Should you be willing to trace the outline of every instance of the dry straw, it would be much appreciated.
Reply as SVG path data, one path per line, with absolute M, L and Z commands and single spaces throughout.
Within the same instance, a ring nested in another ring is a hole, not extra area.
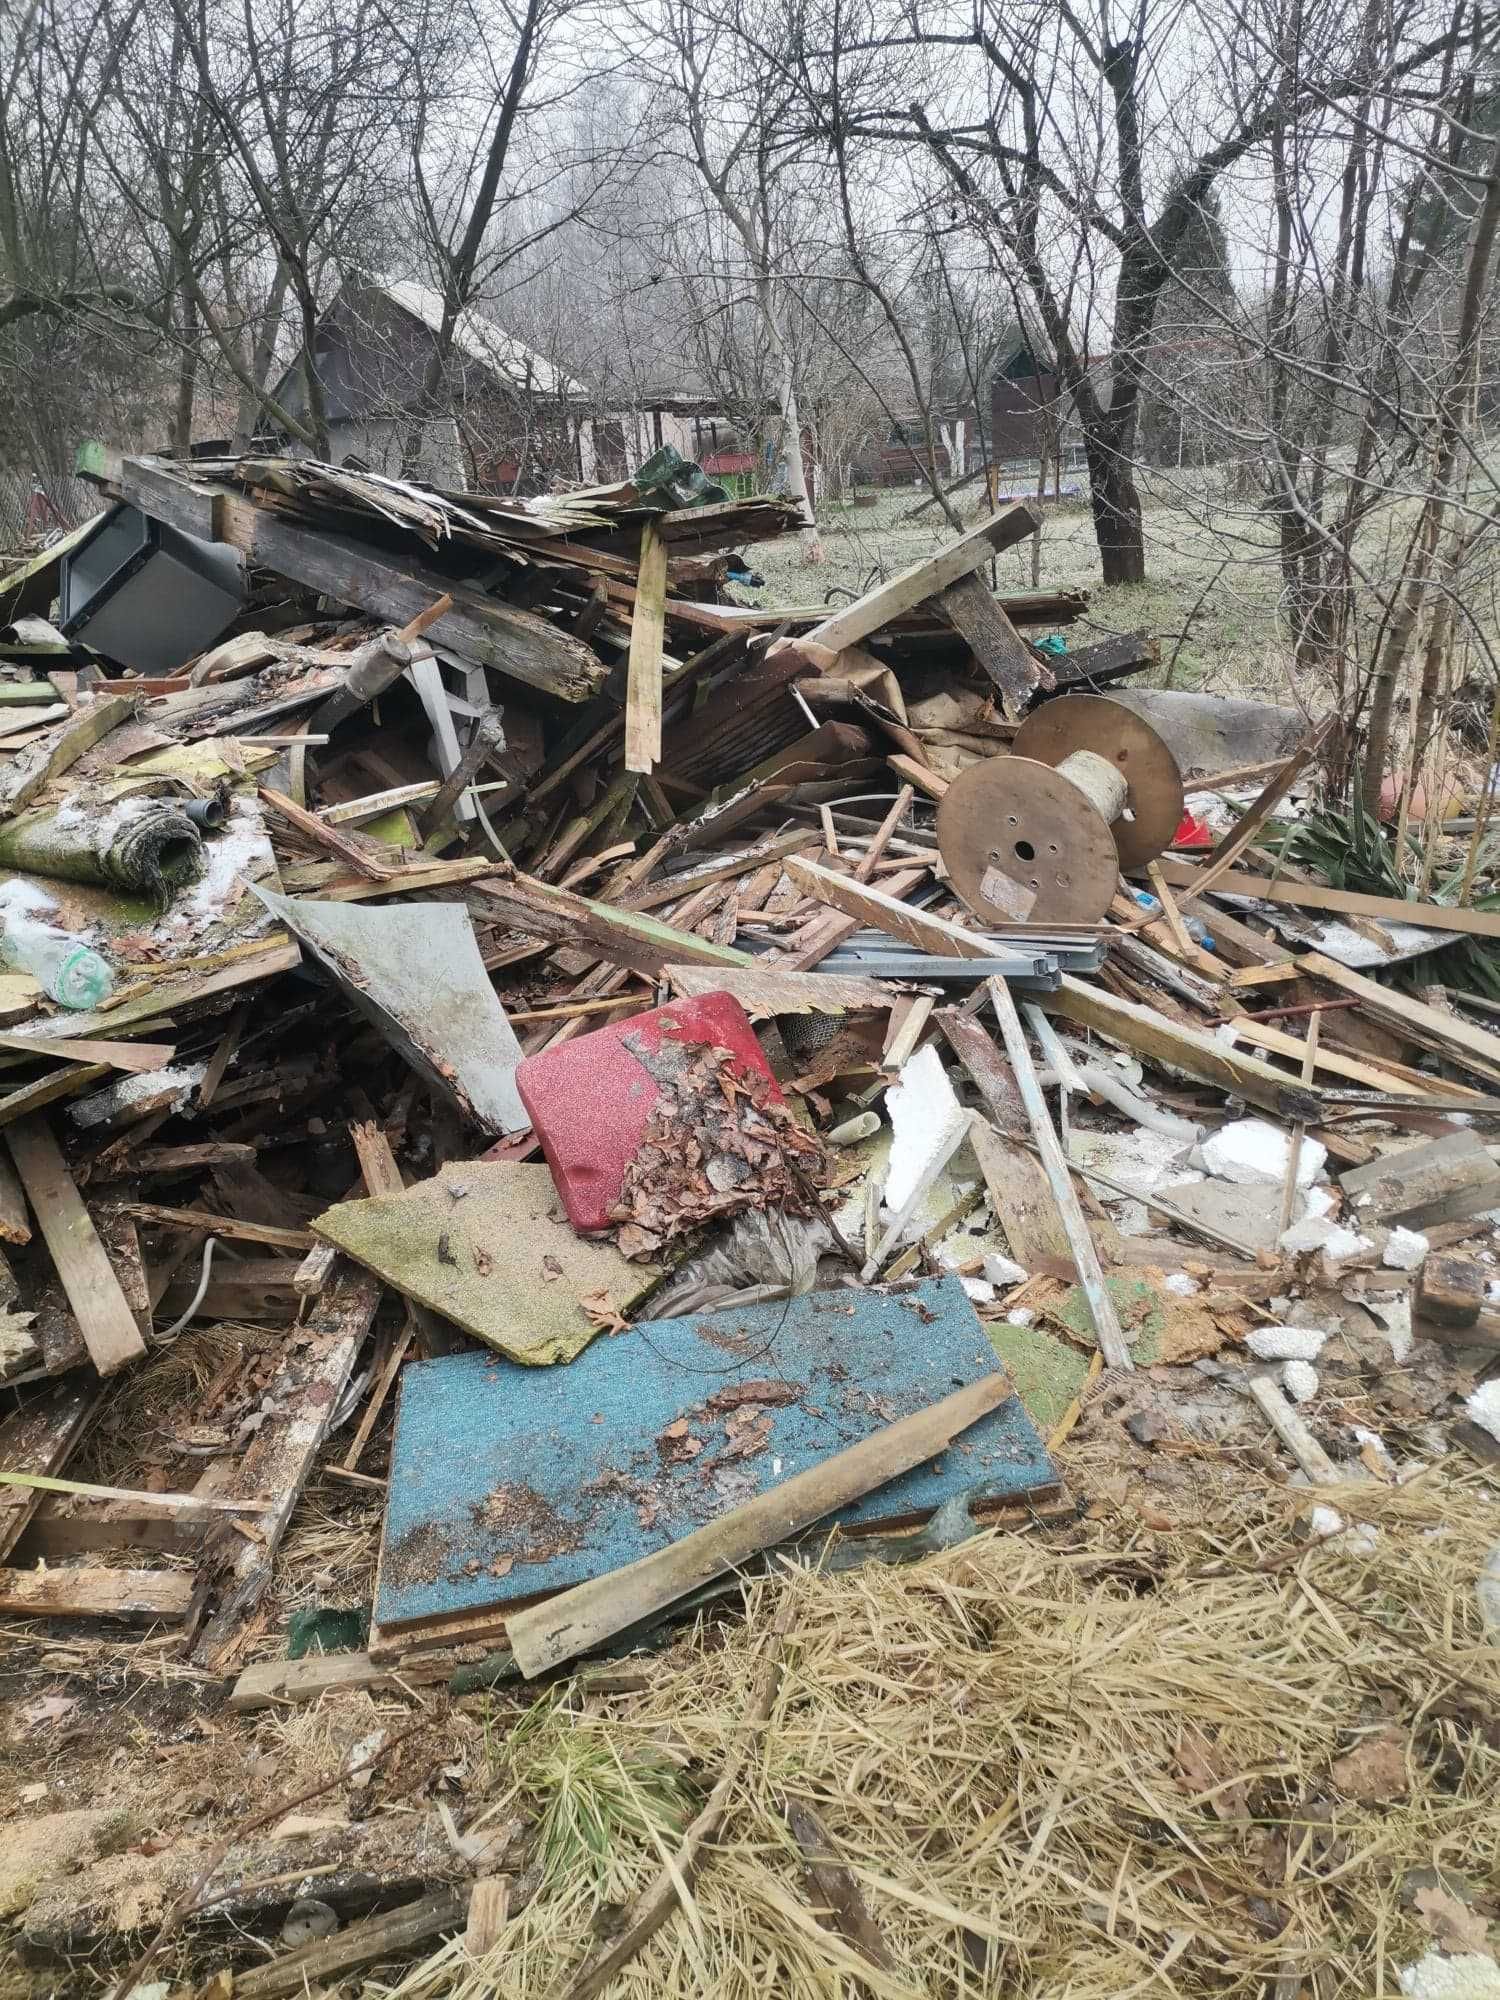
M 986 1995 L 1111 2000 L 1134 1995 L 1395 1994 L 1396 1972 L 1434 1942 L 1406 1874 L 1437 1865 L 1482 1887 L 1495 1879 L 1500 1655 L 1477 1617 L 1473 1580 L 1500 1521 L 1493 1497 L 1475 1477 L 1329 1495 L 1381 1530 L 1369 1555 L 1344 1540 L 1297 1552 L 1293 1494 L 1246 1502 L 1232 1531 L 1155 1539 L 1127 1551 L 1000 1534 L 902 1569 L 874 1564 L 841 1575 L 798 1572 L 758 1587 L 745 1625 L 715 1628 L 652 1667 L 649 1691 L 609 1703 L 584 1702 L 572 1728 L 628 1771 L 663 1743 L 692 1752 L 705 1791 L 737 1744 L 758 1642 L 787 1592 L 792 1612 L 777 1705 L 685 1913 L 676 1915 L 608 1989 L 613 2000 L 711 1992 L 719 2000 L 762 2000 L 762 1995 Z M 376 1989 L 400 2000 L 561 1999 L 612 1915 L 598 1904 L 598 1869 L 554 1875 L 480 1964 L 456 1941 Z M 810 1800 L 888 1942 L 896 1971 L 877 1971 L 818 1919 L 784 1811 L 789 1794 Z M 644 1820 L 633 1830 L 616 1811 L 611 1898 L 650 1884 L 671 1850 Z M 1371 1798 L 1337 1761 L 1379 1734 L 1399 1752 Z

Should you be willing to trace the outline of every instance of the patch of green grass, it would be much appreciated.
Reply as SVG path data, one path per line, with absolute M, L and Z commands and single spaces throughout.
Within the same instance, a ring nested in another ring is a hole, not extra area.
M 628 1851 L 643 1842 L 653 1849 L 679 1835 L 689 1816 L 678 1767 L 662 1752 L 648 1743 L 620 1749 L 617 1735 L 555 1703 L 537 1703 L 514 1728 L 508 1745 L 517 1795 L 527 1797 L 539 1813 L 535 1850 L 546 1885 L 586 1878 L 599 1900 L 608 1897 L 617 1867 Z

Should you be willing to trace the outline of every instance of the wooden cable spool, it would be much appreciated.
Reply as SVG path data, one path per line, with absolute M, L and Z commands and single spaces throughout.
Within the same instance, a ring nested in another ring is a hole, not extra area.
M 1184 791 L 1175 758 L 1157 732 L 1125 705 L 1103 697 L 1079 695 L 1050 700 L 1021 723 L 1010 752 L 969 766 L 949 786 L 937 810 L 937 838 L 950 883 L 976 916 L 995 924 L 1101 921 L 1110 906 L 1121 869 L 1143 866 L 1166 850 L 1182 817 Z

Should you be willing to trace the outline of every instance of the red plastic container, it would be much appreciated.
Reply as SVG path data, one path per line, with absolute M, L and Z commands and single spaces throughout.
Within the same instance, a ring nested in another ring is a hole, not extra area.
M 650 1054 L 669 1041 L 727 1049 L 741 1069 L 770 1079 L 773 1101 L 782 1102 L 747 1014 L 739 1002 L 725 992 L 677 1000 L 655 1010 L 594 1031 L 521 1061 L 515 1082 L 574 1229 L 591 1233 L 609 1227 L 609 1211 L 620 1198 L 626 1168 L 634 1157 L 660 1090 L 657 1082 L 625 1043 L 628 1036 Z

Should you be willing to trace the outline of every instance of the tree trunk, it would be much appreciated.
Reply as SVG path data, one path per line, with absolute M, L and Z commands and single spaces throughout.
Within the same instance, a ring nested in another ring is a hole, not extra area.
M 1146 580 L 1145 551 L 1141 501 L 1134 482 L 1131 464 L 1108 440 L 1091 431 L 1085 431 L 1085 450 L 1089 469 L 1091 506 L 1104 584 L 1140 584 Z

